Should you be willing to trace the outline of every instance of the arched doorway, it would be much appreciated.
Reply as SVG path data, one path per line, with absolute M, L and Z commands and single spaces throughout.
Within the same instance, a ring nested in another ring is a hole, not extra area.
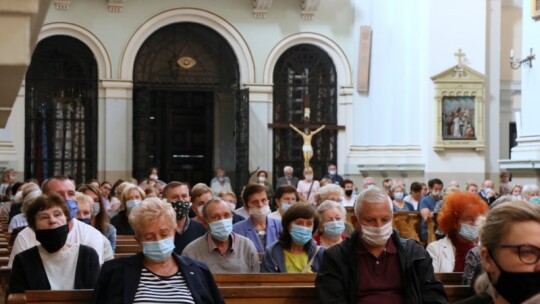
M 276 63 L 273 76 L 274 88 L 274 124 L 288 125 L 290 123 L 297 125 L 337 125 L 337 80 L 336 71 L 331 58 L 319 47 L 309 44 L 299 44 L 288 49 L 281 55 Z M 302 138 L 290 128 L 275 128 L 273 141 L 274 145 L 274 181 L 283 174 L 283 167 L 290 164 L 293 168 L 295 176 L 302 176 L 303 163 Z M 313 157 L 310 162 L 316 178 L 321 178 L 325 173 L 325 167 L 331 163 L 335 164 L 337 160 L 337 129 L 325 129 L 320 133 L 314 136 L 312 140 L 313 152 Z M 305 114 L 306 103 L 309 104 L 310 111 L 309 120 L 305 120 Z
M 49 177 L 56 175 L 64 175 L 72 177 L 77 183 L 84 182 L 96 177 L 97 171 L 97 84 L 98 78 L 97 63 L 91 50 L 84 43 L 72 37 L 59 35 L 46 38 L 38 44 L 32 56 L 31 63 L 26 75 L 25 86 L 25 178 L 36 178 L 40 182 Z
M 133 110 L 133 176 L 139 179 L 146 177 L 148 168 L 157 166 L 160 170 L 160 178 L 166 181 L 176 180 L 193 183 L 210 181 L 214 166 L 219 165 L 232 173 L 236 168 L 233 160 L 236 156 L 235 136 L 234 132 L 236 124 L 235 116 L 239 101 L 239 76 L 237 59 L 227 41 L 212 29 L 196 23 L 184 22 L 166 26 L 156 31 L 143 43 L 135 59 L 133 77 L 134 81 Z

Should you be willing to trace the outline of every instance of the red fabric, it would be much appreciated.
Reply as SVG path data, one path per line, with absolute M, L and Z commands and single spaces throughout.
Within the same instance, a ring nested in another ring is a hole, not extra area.
M 320 245 L 320 237 L 322 236 L 318 233 L 314 235 L 313 236 L 312 238 L 316 241 L 317 245 Z M 342 240 L 345 240 L 347 237 L 347 235 L 343 234 L 341 236 Z
M 454 235 L 450 235 L 447 237 L 449 237 L 456 249 L 455 254 L 455 261 L 454 272 L 463 272 L 467 253 L 476 245 L 472 242 L 465 240 L 458 236 Z
M 357 303 L 373 304 L 390 303 L 404 303 L 405 287 L 396 248 L 392 239 L 390 238 L 387 243 L 386 249 L 378 258 L 374 257 L 360 241 L 357 250 L 358 264 L 360 276 L 359 285 L 357 291 Z

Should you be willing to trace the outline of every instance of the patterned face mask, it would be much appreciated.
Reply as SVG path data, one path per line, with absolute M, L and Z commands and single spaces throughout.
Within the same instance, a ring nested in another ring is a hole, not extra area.
M 175 211 L 177 220 L 180 220 L 186 217 L 188 214 L 191 207 L 191 203 L 186 201 L 177 201 L 175 202 L 171 202 L 171 205 Z

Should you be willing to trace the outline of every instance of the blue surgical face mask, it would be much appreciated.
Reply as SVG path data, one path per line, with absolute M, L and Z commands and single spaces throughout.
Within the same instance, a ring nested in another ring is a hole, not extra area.
M 126 206 L 128 210 L 130 210 L 134 207 L 140 204 L 142 202 L 139 200 L 130 200 L 126 202 Z
M 209 224 L 210 230 L 211 235 L 218 240 L 223 242 L 223 241 L 227 240 L 232 231 L 232 219 L 224 219 L 222 220 L 216 221 Z
M 534 196 L 530 198 L 529 201 L 534 204 L 539 205 L 540 205 L 540 196 Z
M 327 236 L 333 239 L 334 239 L 341 236 L 345 228 L 344 222 L 340 221 L 332 221 L 324 224 L 324 234 L 329 235 Z
M 402 200 L 404 196 L 404 193 L 402 192 L 398 192 L 394 193 L 394 199 L 398 200 Z
M 291 227 L 290 234 L 292 239 L 294 243 L 300 246 L 303 246 L 311 240 L 312 236 L 312 228 L 305 227 L 303 226 L 294 225 Z
M 78 220 L 86 224 L 90 225 L 91 223 L 91 218 L 77 218 Z
M 467 240 L 472 241 L 476 239 L 478 235 L 478 228 L 477 226 L 473 226 L 466 224 L 461 224 L 461 227 L 459 233 L 461 236 Z
M 77 202 L 76 200 L 68 199 L 66 200 L 65 201 L 66 205 L 67 205 L 70 212 L 70 219 L 74 219 L 76 214 L 77 214 L 78 210 Z
M 163 262 L 169 258 L 175 247 L 174 244 L 174 237 L 169 238 L 158 241 L 143 242 L 143 253 L 146 257 L 155 262 Z
M 287 211 L 292 205 L 292 204 L 284 202 L 281 203 L 281 208 L 283 211 Z

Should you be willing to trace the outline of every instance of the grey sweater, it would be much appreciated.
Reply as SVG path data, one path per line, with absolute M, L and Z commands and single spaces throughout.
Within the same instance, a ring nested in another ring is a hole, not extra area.
M 221 256 L 217 250 L 212 251 L 210 252 L 208 248 L 208 241 L 209 233 L 206 234 L 190 243 L 183 251 L 182 255 L 196 260 L 205 263 L 212 273 L 258 273 L 260 268 L 259 260 L 257 251 L 253 243 L 247 238 L 237 234 L 234 234 L 235 240 L 233 246 L 225 256 Z

